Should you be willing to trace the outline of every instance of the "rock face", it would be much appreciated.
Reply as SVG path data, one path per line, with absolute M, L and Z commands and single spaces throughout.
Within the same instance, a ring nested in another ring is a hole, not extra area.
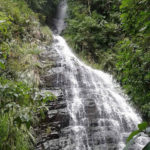
M 136 115 L 136 114 L 126 101 L 126 98 L 122 94 L 116 87 L 110 75 L 107 74 L 100 71 L 94 70 L 84 64 L 79 60 L 76 57 L 71 51 L 64 39 L 62 37 L 54 35 L 54 41 L 52 46 L 47 48 L 40 56 L 41 63 L 47 67 L 42 71 L 40 87 L 42 91 L 49 91 L 53 93 L 57 96 L 57 100 L 48 103 L 49 110 L 46 115 L 45 121 L 44 119 L 36 130 L 38 136 L 36 150 L 123 150 L 125 145 L 125 141 L 131 131 L 135 129 L 137 124 L 141 121 L 140 117 Z M 141 137 L 137 143 L 129 150 L 141 150 L 145 143 L 148 142 L 147 138 Z
M 41 80 L 40 87 L 41 91 L 45 92 L 46 91 L 52 92 L 56 97 L 57 95 L 57 100 L 52 101 L 48 103 L 48 106 L 49 110 L 46 114 L 46 119 L 42 120 L 40 125 L 36 128 L 36 132 L 38 136 L 36 149 L 39 150 L 57 150 L 61 149 L 67 145 L 68 143 L 68 132 L 70 132 L 69 125 L 69 119 L 70 119 L 69 115 L 67 111 L 67 106 L 64 95 L 63 88 L 61 85 L 62 84 L 60 79 L 63 79 L 63 73 L 60 71 L 62 70 L 61 65 L 59 61 L 60 59 L 57 53 L 51 47 L 47 47 L 45 51 L 44 52 L 40 54 L 40 60 L 44 67 L 45 66 L 46 66 L 41 76 Z

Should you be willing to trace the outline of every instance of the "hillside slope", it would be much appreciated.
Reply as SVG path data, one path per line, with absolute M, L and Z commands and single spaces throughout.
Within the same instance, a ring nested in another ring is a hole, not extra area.
M 45 24 L 45 18 L 44 14 L 39 13 L 35 13 L 24 0 L 1 0 L 0 3 L 0 150 L 25 150 L 32 149 L 35 141 L 34 137 L 33 128 L 34 124 L 36 124 L 41 117 L 45 108 L 45 103 L 46 101 L 54 99 L 54 96 L 50 93 L 45 94 L 41 95 L 38 87 L 40 80 L 39 81 L 40 72 L 44 67 L 39 61 L 39 54 L 43 51 L 42 46 L 46 45 L 50 45 L 52 41 L 52 35 L 50 30 Z

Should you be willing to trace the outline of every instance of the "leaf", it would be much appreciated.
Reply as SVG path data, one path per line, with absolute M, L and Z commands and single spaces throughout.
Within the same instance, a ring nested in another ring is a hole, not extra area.
M 20 128 L 20 125 L 21 127 L 22 122 L 20 117 L 15 118 L 14 120 Z
M 146 26 L 142 28 L 138 31 L 140 32 L 144 31 L 147 27 L 148 26 Z
M 28 131 L 27 132 L 34 144 L 35 142 L 36 144 L 36 141 L 32 134 Z
M 148 123 L 146 122 L 144 122 L 140 124 L 139 123 L 138 127 L 140 131 L 141 131 L 145 130 L 148 126 Z
M 139 131 L 141 130 L 135 130 L 137 131 L 133 131 L 129 136 L 127 139 L 127 143 L 136 135 L 141 132 Z
M 5 69 L 5 66 L 3 61 L 1 59 L 0 62 L 0 67 L 1 69 Z
M 29 128 L 30 130 L 31 124 L 31 122 L 29 121 L 25 123 L 28 130 Z
M 123 150 L 129 150 L 129 147 L 134 144 L 136 139 L 142 135 L 140 134 L 139 134 L 134 138 L 133 138 L 128 142 Z

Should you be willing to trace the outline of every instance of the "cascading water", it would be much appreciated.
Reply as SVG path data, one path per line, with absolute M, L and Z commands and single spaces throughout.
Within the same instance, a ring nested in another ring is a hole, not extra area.
M 67 4 L 66 0 L 62 0 L 59 4 L 57 10 L 58 8 L 57 15 L 54 22 L 56 29 L 55 29 L 58 35 L 59 34 L 65 29 L 65 21 L 64 21 L 66 17 L 67 8 Z
M 114 82 L 111 76 L 101 71 L 96 70 L 91 68 L 87 66 L 78 59 L 72 52 L 65 41 L 62 37 L 58 35 L 54 35 L 54 42 L 53 47 L 59 55 L 61 61 L 60 63 L 63 69 L 62 71 L 64 74 L 65 81 L 60 85 L 64 90 L 65 97 L 67 104 L 68 111 L 71 118 L 70 123 L 70 127 L 72 131 L 71 140 L 73 144 L 68 150 L 122 150 L 125 146 L 125 141 L 126 137 L 130 134 L 132 130 L 135 130 L 137 125 L 141 122 L 141 119 L 130 106 L 126 101 L 127 97 L 124 96 L 118 86 Z M 146 139 L 147 138 L 141 137 L 132 150 L 141 150 Z M 58 76 L 58 82 L 60 79 Z
M 58 147 L 53 149 L 50 143 L 47 149 L 54 150 L 122 150 L 125 146 L 125 141 L 128 136 L 132 131 L 136 129 L 137 124 L 138 124 L 142 121 L 138 114 L 136 114 L 134 110 L 127 102 L 127 98 L 121 91 L 119 86 L 115 83 L 110 75 L 105 73 L 101 71 L 96 70 L 89 67 L 80 61 L 73 53 L 62 36 L 57 35 L 53 35 L 54 41 L 51 49 L 57 56 L 57 72 L 55 68 L 57 78 L 56 87 L 61 87 L 65 99 L 67 104 L 67 111 L 70 117 L 69 124 L 69 131 L 66 136 L 66 143 L 65 145 L 60 142 L 61 137 L 59 137 L 57 141 Z M 66 0 L 61 2 L 59 7 L 58 18 L 56 21 L 56 26 L 57 32 L 59 35 L 64 28 L 64 20 L 66 12 L 67 6 Z M 142 137 L 137 140 L 130 150 L 141 150 L 146 143 L 148 142 L 146 137 Z

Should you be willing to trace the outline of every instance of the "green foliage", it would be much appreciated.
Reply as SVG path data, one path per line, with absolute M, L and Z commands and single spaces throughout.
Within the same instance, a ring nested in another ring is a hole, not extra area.
M 148 51 L 137 44 L 133 43 L 132 41 L 127 38 L 126 38 L 118 44 L 117 49 L 118 49 L 116 59 L 117 59 L 116 63 L 117 75 L 118 79 L 126 90 L 129 95 L 130 95 L 132 100 L 136 106 L 138 106 L 143 113 L 144 116 L 146 117 L 150 117 L 150 112 L 149 108 L 146 107 L 149 102 L 150 96 L 150 89 L 149 85 L 150 81 L 150 57 L 150 51 Z
M 60 0 L 25 0 L 32 9 L 36 12 L 40 13 L 39 16 L 41 22 L 44 23 L 45 23 L 45 21 L 48 22 L 48 23 L 52 23 L 52 20 L 56 13 L 57 6 Z M 46 15 L 46 21 L 44 18 L 44 15 L 45 17 Z M 44 20 L 43 22 L 43 18 Z
M 7 0 L 2 0 L 0 1 L 0 5 L 1 15 L 0 13 L 1 18 L 0 19 L 6 21 L 3 24 L 2 28 L 5 28 L 0 30 L 2 31 L 3 29 L 4 34 L 1 35 L 1 40 L 10 40 L 10 38 L 15 37 L 19 38 L 23 38 L 25 36 L 29 35 L 30 31 L 29 30 L 30 25 L 34 25 L 33 24 L 32 18 L 33 20 L 36 16 L 28 7 L 26 3 L 24 1 L 14 0 L 13 1 Z
M 29 150 L 29 145 L 31 145 L 30 143 L 28 133 L 27 135 L 26 130 L 22 129 L 20 129 L 15 125 L 12 123 L 13 116 L 10 115 L 12 114 L 6 113 L 4 114 L 2 115 L 4 116 L 0 116 L 0 149 L 5 150 Z
M 4 43 L 3 40 L 7 40 L 7 37 L 8 39 L 10 35 L 9 30 L 11 26 L 10 17 L 11 19 L 10 15 L 8 18 L 6 14 L 4 14 L 6 13 L 0 12 L 0 44 L 1 42 L 0 47 L 1 51 L 0 52 L 0 67 L 1 69 L 5 69 L 5 60 L 7 56 L 8 50 L 8 45 L 5 41 Z
M 27 39 L 27 37 L 29 42 L 30 38 L 30 28 L 32 31 L 33 22 L 31 16 L 36 17 L 36 15 L 28 8 L 26 3 L 23 1 L 18 1 L 12 0 L 14 1 L 6 0 L 1 0 L 0 3 L 0 44 L 0 67 L 1 69 L 5 69 L 6 65 L 6 60 L 10 54 L 11 52 L 12 54 L 14 50 L 12 46 L 12 43 L 18 45 L 19 45 L 18 43 L 23 39 Z
M 138 125 L 138 130 L 132 132 L 129 136 L 127 140 L 128 143 L 132 138 L 133 140 L 133 137 L 140 133 L 141 132 L 142 132 L 148 127 L 148 123 L 146 122 L 144 122 Z
M 0 34 L 1 32 L 0 39 L 1 43 L 3 38 L 4 39 L 8 38 L 8 34 L 7 36 L 8 33 L 9 28 L 10 30 L 11 24 L 12 24 L 10 20 L 13 19 L 11 17 L 6 15 L 6 13 L 2 12 L 0 12 Z
M 56 98 L 50 93 L 46 93 L 43 95 L 39 93 L 36 89 L 30 88 L 25 84 L 21 82 L 17 82 L 5 79 L 6 78 L 0 78 L 0 129 L 0 149 L 5 149 L 10 150 L 14 149 L 18 150 L 22 149 L 26 150 L 30 148 L 31 146 L 31 134 L 29 134 L 30 130 L 34 123 L 36 123 L 39 119 L 38 117 L 37 119 L 37 114 L 41 113 L 43 116 L 43 112 L 46 108 L 46 103 Z
M 150 30 L 150 22 L 149 18 L 150 14 L 150 1 L 148 0 L 122 0 L 122 5 L 120 7 L 122 12 L 121 17 L 124 28 L 128 33 L 133 35 L 140 34 L 149 34 Z
M 46 104 L 47 102 L 55 99 L 55 97 L 50 93 L 41 94 L 38 90 L 37 85 L 30 86 L 29 79 L 27 83 L 20 81 L 23 74 L 32 70 L 33 74 L 30 75 L 38 75 L 38 68 L 41 64 L 38 64 L 38 55 L 41 51 L 37 47 L 39 40 L 44 42 L 51 39 L 51 34 L 48 28 L 44 28 L 49 31 L 49 35 L 45 35 L 47 34 L 40 30 L 43 30 L 38 22 L 38 15 L 33 12 L 28 6 L 26 2 L 22 0 L 1 0 L 0 3 L 0 150 L 26 150 L 33 149 L 33 145 L 35 140 L 32 134 L 33 130 L 33 125 L 39 121 L 39 115 L 43 116 L 45 110 L 47 109 Z M 30 79 L 31 83 L 35 84 L 34 83 L 33 79 Z M 23 79 L 28 78 L 24 75 Z M 45 37 L 49 36 L 49 38 Z
M 78 54 L 83 55 L 90 61 L 88 62 L 97 63 L 102 63 L 104 58 L 103 57 L 108 51 L 110 49 L 114 46 L 119 39 L 118 35 L 119 33 L 121 34 L 120 30 L 119 17 L 119 6 L 115 5 L 115 8 L 114 5 L 115 3 L 111 4 L 109 8 L 107 9 L 108 4 L 103 1 L 99 0 L 100 1 L 92 1 L 90 4 L 90 14 L 86 1 L 81 1 L 79 0 L 75 2 L 70 0 L 69 3 L 69 19 L 67 20 L 68 24 L 68 26 L 64 34 L 70 44 Z M 104 13 L 99 14 L 99 11 L 101 11 Z M 99 4 L 104 4 L 102 5 L 97 5 Z
M 52 38 L 51 33 L 48 28 L 47 31 L 48 35 L 42 30 L 44 29 L 39 27 L 39 26 L 37 14 L 36 14 L 30 9 L 25 1 L 15 0 L 1 0 L 0 3 L 0 11 L 1 9 L 0 16 L 0 65 L 1 71 L 0 69 L 0 74 L 8 74 L 12 76 L 16 76 L 17 71 L 23 71 L 27 69 L 27 67 L 31 67 L 30 59 L 31 60 L 35 60 L 35 58 L 33 58 L 33 53 L 34 53 L 35 57 L 38 57 L 38 53 L 35 54 L 36 51 L 37 53 L 37 46 L 38 40 L 40 40 L 44 42 L 49 41 L 51 41 Z M 30 56 L 29 53 L 30 52 L 32 52 L 32 54 Z
M 150 93 L 150 89 L 149 85 L 150 81 L 150 45 L 148 41 L 149 41 L 150 33 L 149 23 L 150 23 L 148 18 L 150 17 L 149 8 L 149 1 L 147 0 L 138 1 L 130 0 L 132 1 L 127 1 L 123 0 L 121 6 L 120 6 L 122 13 L 121 17 L 123 25 L 124 30 L 128 33 L 127 34 L 131 36 L 130 39 L 126 38 L 117 45 L 117 62 L 116 60 L 117 75 L 118 79 L 126 90 L 128 94 L 130 94 L 132 100 L 141 111 L 144 117 L 147 119 L 150 117 L 150 109 L 149 105 Z

